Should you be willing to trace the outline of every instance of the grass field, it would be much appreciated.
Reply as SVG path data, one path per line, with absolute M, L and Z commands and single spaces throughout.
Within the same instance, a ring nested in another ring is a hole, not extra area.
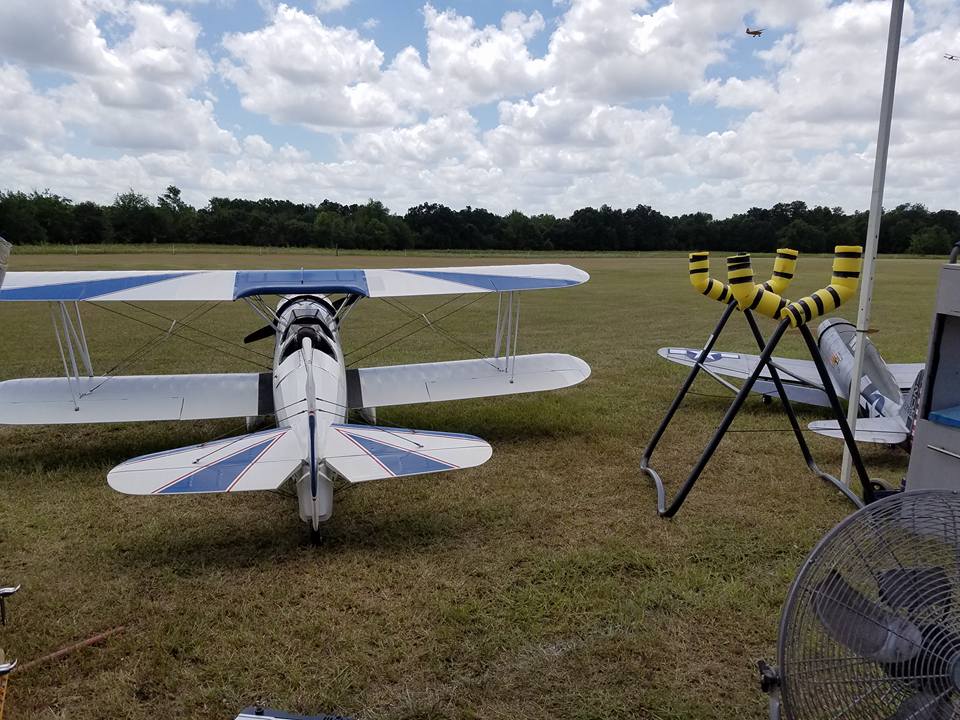
M 312 547 L 290 498 L 271 493 L 177 498 L 133 498 L 114 493 L 104 481 L 109 468 L 132 456 L 200 441 L 237 430 L 237 422 L 0 428 L 0 581 L 24 583 L 0 643 L 23 662 L 122 623 L 128 628 L 102 645 L 12 676 L 7 718 L 231 718 L 240 707 L 259 701 L 293 712 L 335 712 L 369 718 L 763 718 L 767 707 L 757 687 L 756 659 L 774 660 L 779 611 L 791 579 L 816 540 L 852 509 L 840 495 L 808 474 L 790 433 L 751 431 L 787 426 L 777 409 L 752 400 L 676 519 L 663 522 L 655 514 L 655 492 L 636 470 L 639 456 L 685 374 L 656 357 L 660 345 L 701 345 L 721 309 L 688 286 L 685 257 L 599 256 L 568 260 L 592 274 L 586 286 L 523 295 L 520 352 L 563 351 L 585 358 L 594 374 L 580 386 L 555 393 L 385 410 L 381 418 L 405 426 L 474 433 L 491 441 L 495 455 L 485 466 L 458 473 L 368 484 L 339 494 L 325 545 Z M 873 339 L 890 362 L 924 360 L 939 261 L 884 259 L 878 264 Z M 450 257 L 178 254 L 14 255 L 14 269 L 237 267 L 375 267 L 450 264 Z M 62 374 L 46 306 L 2 306 L 0 373 L 4 378 Z M 727 405 L 720 387 L 704 379 L 654 456 L 672 491 L 683 478 Z M 243 351 L 229 346 L 231 357 L 173 336 L 126 374 L 255 370 Z M 161 332 L 92 307 L 83 315 L 98 370 L 104 370 Z M 466 349 L 426 329 L 362 363 L 369 365 L 467 357 Z M 497 299 L 489 296 L 441 323 L 458 338 L 490 351 Z M 344 345 L 355 348 L 406 319 L 379 301 L 364 301 L 347 322 Z M 260 324 L 247 306 L 219 305 L 197 325 L 235 341 Z M 907 463 L 901 451 L 872 448 L 864 456 L 874 474 L 898 483 Z M 799 296 L 827 282 L 830 259 L 805 257 L 791 295 Z M 840 444 L 813 435 L 809 443 L 825 468 L 837 468 Z M 750 349 L 745 324 L 735 317 L 720 349 Z M 190 306 L 151 305 L 159 313 L 183 315 Z M 798 338 L 790 335 L 784 354 L 800 354 Z M 756 260 L 758 276 L 768 275 L 772 260 Z M 439 300 L 415 301 L 424 310 Z

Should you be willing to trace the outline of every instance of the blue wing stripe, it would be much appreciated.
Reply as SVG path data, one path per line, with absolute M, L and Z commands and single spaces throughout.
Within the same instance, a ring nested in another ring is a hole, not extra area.
M 40 285 L 17 288 L 0 288 L 0 301 L 35 301 L 39 300 L 60 301 L 72 301 L 89 300 L 119 291 L 145 286 L 194 274 L 190 272 L 169 273 L 107 278 L 46 285 Z
M 420 270 L 405 270 L 401 272 L 467 285 L 499 292 L 566 287 L 579 284 L 579 281 L 559 278 L 536 278 L 530 277 L 444 271 Z
M 434 458 L 400 449 L 362 435 L 344 432 L 345 435 L 376 460 L 395 476 L 418 474 L 444 471 L 457 468 L 457 466 Z
M 369 296 L 369 290 L 364 271 L 360 270 L 278 270 L 256 271 L 237 271 L 235 275 L 234 300 L 255 295 L 273 294 L 330 293 L 345 293 Z
M 224 492 L 255 463 L 259 456 L 278 438 L 270 438 L 246 448 L 232 455 L 196 470 L 166 486 L 154 491 L 158 494 L 195 493 L 202 492 Z

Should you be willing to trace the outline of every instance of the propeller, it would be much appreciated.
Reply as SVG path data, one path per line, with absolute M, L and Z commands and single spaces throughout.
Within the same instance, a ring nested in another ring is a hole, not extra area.
M 880 603 L 872 601 L 848 583 L 835 569 L 814 587 L 813 609 L 824 628 L 832 639 L 865 659 L 878 663 L 886 674 L 916 692 L 908 696 L 887 720 L 945 720 L 953 716 L 952 693 L 960 688 L 960 636 L 932 620 L 951 608 L 952 589 L 948 575 L 943 567 L 919 568 L 910 567 L 883 571 L 875 575 Z
M 276 332 L 275 326 L 271 324 L 268 324 L 248 334 L 243 341 L 246 344 L 273 337 Z
M 885 664 L 901 663 L 915 658 L 920 652 L 923 638 L 921 630 L 916 625 L 873 602 L 847 583 L 837 571 L 831 570 L 826 577 L 817 584 L 813 606 L 817 616 L 833 639 L 866 659 Z

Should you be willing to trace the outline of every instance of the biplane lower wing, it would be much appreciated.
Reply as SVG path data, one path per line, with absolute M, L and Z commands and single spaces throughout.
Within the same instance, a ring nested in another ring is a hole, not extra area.
M 275 490 L 303 466 L 305 454 L 295 433 L 290 428 L 280 428 L 266 431 L 138 457 L 127 461 L 113 468 L 108 474 L 108 483 L 113 489 L 126 494 L 143 495 L 213 493 L 264 490 Z
M 34 378 L 0 381 L 0 424 L 62 424 L 207 419 L 266 415 L 273 412 L 272 373 L 238 373 L 234 374 L 211 374 L 62 378 Z
M 0 301 L 43 301 L 64 302 L 87 301 L 230 301 L 258 295 L 291 294 L 341 293 L 374 298 L 517 291 L 566 287 L 581 284 L 590 278 L 588 274 L 571 266 L 559 264 L 532 264 L 492 266 L 385 269 L 211 270 L 158 271 L 91 271 L 7 272 L 0 293 Z
M 463 434 L 346 424 L 333 424 L 327 437 L 325 462 L 351 483 L 421 474 L 442 472 L 477 466 L 487 461 L 493 453 L 490 445 L 478 437 Z
M 583 360 L 566 354 L 534 354 L 509 357 L 509 364 L 502 358 L 478 359 L 354 369 L 347 371 L 348 391 L 348 405 L 353 408 L 372 408 L 395 405 L 457 400 L 553 390 L 578 384 L 590 376 L 590 368 Z

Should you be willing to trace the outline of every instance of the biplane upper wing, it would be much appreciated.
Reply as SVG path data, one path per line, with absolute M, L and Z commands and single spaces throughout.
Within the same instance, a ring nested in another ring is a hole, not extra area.
M 205 419 L 266 415 L 273 412 L 272 373 L 237 373 L 233 374 L 202 374 L 184 375 L 35 378 L 17 379 L 0 382 L 0 424 L 57 424 Z
M 493 266 L 354 270 L 334 269 L 260 270 L 8 272 L 0 291 L 0 301 L 229 301 L 257 295 L 280 294 L 345 293 L 372 298 L 516 291 L 565 287 L 580 284 L 589 279 L 589 274 L 571 266 L 560 264 L 530 264 Z
M 581 359 L 565 354 L 534 354 L 510 357 L 508 362 L 501 358 L 479 359 L 352 369 L 347 371 L 348 393 L 348 405 L 353 408 L 372 408 L 395 405 L 469 399 L 550 390 L 571 386 L 583 381 L 590 375 L 590 367 Z
M 828 397 L 822 390 L 819 375 L 813 362 L 808 360 L 773 357 L 788 397 L 794 401 L 826 407 L 830 406 Z M 759 360 L 759 356 L 744 353 L 712 351 L 704 360 L 704 367 L 715 374 L 745 380 L 752 374 Z M 694 365 L 702 350 L 691 348 L 665 347 L 658 350 L 660 356 L 672 362 L 689 367 Z M 768 369 L 761 370 L 760 378 L 754 386 L 752 391 L 759 394 L 771 396 L 777 394 Z

